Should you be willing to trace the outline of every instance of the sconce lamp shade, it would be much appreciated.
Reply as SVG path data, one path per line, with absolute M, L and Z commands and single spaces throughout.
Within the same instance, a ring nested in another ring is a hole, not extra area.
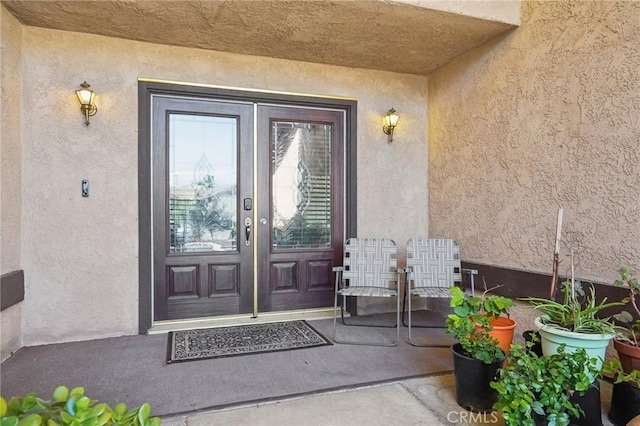
M 396 113 L 395 109 L 391 108 L 383 118 L 383 130 L 385 134 L 389 135 L 388 140 L 390 144 L 393 140 L 393 132 L 398 122 L 400 117 Z
M 85 118 L 85 123 L 88 127 L 89 123 L 89 117 L 95 115 L 97 108 L 95 104 L 95 97 L 96 95 L 94 91 L 90 89 L 90 85 L 85 81 L 80 85 L 81 89 L 75 91 L 76 94 L 81 105 L 81 111 Z
M 95 92 L 90 89 L 90 85 L 84 81 L 80 86 L 83 88 L 76 90 L 76 94 L 78 98 L 81 105 L 93 105 L 95 97 Z
M 396 112 L 393 108 L 389 110 L 387 114 L 384 118 L 384 123 L 385 127 L 394 128 L 395 128 L 398 122 L 400 117 L 396 113 Z

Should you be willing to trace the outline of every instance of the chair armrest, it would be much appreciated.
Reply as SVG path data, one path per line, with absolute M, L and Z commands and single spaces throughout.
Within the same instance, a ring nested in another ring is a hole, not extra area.
M 474 269 L 462 268 L 461 271 L 464 274 L 468 274 L 470 277 L 471 286 L 472 296 L 475 296 L 475 288 L 474 275 L 478 275 L 478 270 Z
M 343 267 L 341 266 L 337 266 L 339 267 L 333 267 L 332 270 L 334 272 L 341 272 L 343 271 Z
M 411 281 L 415 279 L 414 278 L 413 269 L 410 267 L 406 267 L 398 270 L 399 273 L 404 273 L 405 275 L 405 285 L 407 289 L 411 289 Z

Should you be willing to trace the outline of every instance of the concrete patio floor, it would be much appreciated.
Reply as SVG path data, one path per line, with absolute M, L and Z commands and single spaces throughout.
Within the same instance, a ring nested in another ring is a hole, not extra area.
M 315 426 L 352 425 L 372 426 L 381 425 L 467 425 L 471 426 L 490 425 L 504 425 L 502 418 L 496 413 L 472 413 L 461 408 L 455 403 L 455 392 L 454 375 L 444 374 L 334 392 L 315 394 L 302 397 L 249 405 L 177 417 L 168 417 L 163 419 L 163 424 L 170 426 L 211 426 L 216 425 Z M 612 425 L 607 416 L 611 394 L 611 384 L 602 380 L 601 391 L 603 426 Z
M 397 425 L 505 425 L 498 413 L 478 414 L 464 410 L 457 405 L 449 349 L 419 348 L 404 344 L 394 348 L 379 348 L 366 346 L 336 345 L 300 351 L 287 351 L 249 357 L 236 357 L 177 364 L 169 369 L 162 364 L 166 354 L 166 335 L 146 336 L 141 335 L 29 348 L 24 348 L 2 366 L 2 389 L 24 393 L 23 378 L 30 374 L 41 387 L 46 381 L 45 372 L 51 373 L 50 384 L 60 384 L 60 372 L 69 381 L 93 388 L 92 397 L 109 402 L 111 394 L 103 392 L 109 389 L 136 405 L 135 397 L 152 403 L 152 414 L 161 415 L 164 425 L 175 426 L 264 425 L 268 426 Z M 195 405 L 193 394 L 211 396 L 214 383 L 231 370 L 231 378 L 218 384 L 227 396 L 234 389 L 244 394 L 260 383 L 267 390 L 277 388 L 288 375 L 295 383 L 304 382 L 304 368 L 308 369 L 313 385 L 330 375 L 344 375 L 346 371 L 355 374 L 347 385 L 322 388 L 310 386 L 292 389 L 281 396 L 267 392 L 243 400 L 214 404 L 208 399 Z M 390 372 L 399 359 L 414 365 L 418 360 L 438 368 L 401 371 L 395 377 L 374 381 L 360 369 L 352 368 L 342 371 L 338 368 L 337 360 L 354 356 L 353 350 L 366 358 L 379 360 L 385 355 L 392 355 L 391 360 L 376 366 L 376 371 Z M 600 381 L 603 426 L 613 425 L 607 418 L 612 387 L 608 381 Z M 158 397 L 165 394 L 176 395 L 191 402 L 188 409 L 168 410 L 170 399 Z M 330 334 L 330 320 L 313 321 L 314 326 L 326 335 Z M 149 377 L 153 377 L 153 385 L 144 388 L 151 391 L 141 395 L 137 384 Z M 68 370 L 69 364 L 80 369 L 80 377 L 71 376 Z M 320 358 L 333 367 L 314 369 Z M 261 380 L 255 381 L 257 372 L 267 372 Z M 429 329 L 431 340 L 439 336 L 434 329 Z M 371 328 L 374 333 L 382 333 L 385 329 Z M 132 390 L 122 385 L 133 381 Z M 401 333 L 404 342 L 406 330 L 403 326 Z M 292 368 L 298 373 L 295 377 L 290 375 Z M 45 371 L 36 369 L 41 363 Z M 294 362 L 302 356 L 303 362 Z

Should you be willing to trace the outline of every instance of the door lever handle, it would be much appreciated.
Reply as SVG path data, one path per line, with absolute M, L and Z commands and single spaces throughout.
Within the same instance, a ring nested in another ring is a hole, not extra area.
M 251 218 L 245 218 L 244 225 L 245 223 L 245 245 L 248 246 L 250 245 L 250 241 L 251 227 L 252 222 Z

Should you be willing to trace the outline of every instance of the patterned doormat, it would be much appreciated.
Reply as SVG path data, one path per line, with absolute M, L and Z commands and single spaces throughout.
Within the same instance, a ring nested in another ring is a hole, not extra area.
M 298 321 L 247 325 L 172 332 L 168 335 L 167 363 L 172 363 L 214 358 L 307 348 L 333 344 L 305 321 Z

